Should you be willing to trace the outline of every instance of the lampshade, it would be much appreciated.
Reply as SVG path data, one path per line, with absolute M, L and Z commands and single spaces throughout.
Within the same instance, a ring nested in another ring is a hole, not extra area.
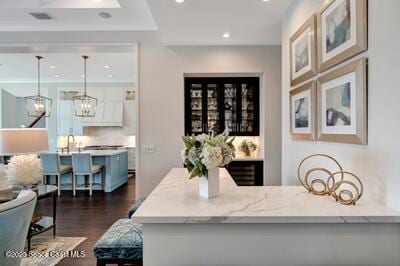
M 9 129 L 0 129 L 0 155 L 7 155 L 28 154 L 32 153 L 34 154 L 48 151 L 48 133 L 47 129 L 37 128 L 11 128 Z

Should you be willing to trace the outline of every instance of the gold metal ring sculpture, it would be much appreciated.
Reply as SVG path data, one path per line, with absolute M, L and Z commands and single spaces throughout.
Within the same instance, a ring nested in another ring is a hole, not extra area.
M 339 171 L 343 171 L 343 169 L 337 160 L 332 157 L 328 155 L 322 154 L 315 154 L 308 156 L 301 161 L 298 167 L 298 178 L 301 184 L 311 193 L 317 195 L 323 195 L 330 194 L 329 191 L 327 182 L 328 178 L 332 175 L 332 172 L 324 168 L 313 168 L 307 171 L 305 176 L 303 179 L 301 176 L 301 169 L 303 164 L 308 160 L 315 157 L 324 157 L 329 159 L 334 162 L 337 166 Z M 326 174 L 326 178 L 320 177 L 313 179 L 310 183 L 309 181 L 310 175 L 315 172 L 322 172 Z M 319 185 L 318 184 L 322 185 L 324 189 L 320 190 L 317 189 L 315 185 Z
M 363 193 L 363 186 L 361 180 L 357 176 L 350 172 L 344 171 L 342 167 L 337 160 L 332 157 L 328 155 L 322 154 L 314 154 L 309 156 L 308 156 L 301 161 L 298 167 L 298 178 L 300 182 L 307 190 L 309 192 L 315 195 L 331 195 L 338 202 L 345 205 L 355 204 L 361 197 Z M 309 159 L 315 157 L 324 157 L 329 159 L 335 163 L 339 171 L 333 173 L 328 170 L 324 168 L 313 168 L 307 171 L 305 176 L 303 179 L 300 172 L 303 164 Z M 323 177 L 319 177 L 315 178 L 310 181 L 311 174 L 316 172 L 320 172 L 326 175 L 325 180 Z M 351 176 L 353 180 L 345 180 L 345 176 Z M 320 188 L 316 187 L 320 185 Z M 352 190 L 348 189 L 352 187 Z
M 363 194 L 363 186 L 361 180 L 354 174 L 350 172 L 344 171 L 340 171 L 342 172 L 337 172 L 332 174 L 328 179 L 327 184 L 330 191 L 330 195 L 334 197 L 336 201 L 342 204 L 347 205 L 355 204 L 361 197 Z M 335 176 L 340 174 L 342 176 L 351 176 L 352 180 L 343 180 L 335 181 Z M 353 187 L 354 193 L 349 189 Z M 330 187 L 330 183 L 333 185 Z

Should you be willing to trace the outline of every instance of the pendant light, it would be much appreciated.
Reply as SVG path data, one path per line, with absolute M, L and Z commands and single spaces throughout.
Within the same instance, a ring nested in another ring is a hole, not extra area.
M 95 98 L 88 95 L 87 94 L 87 62 L 88 56 L 85 55 L 81 57 L 84 59 L 84 90 L 83 95 L 78 95 L 73 97 L 73 102 L 74 106 L 75 116 L 80 117 L 94 117 L 96 116 L 96 112 L 97 104 L 98 100 Z
M 38 77 L 37 79 L 38 83 L 37 88 L 37 95 L 25 97 L 25 102 L 28 116 L 31 117 L 50 117 L 52 104 L 52 99 L 46 97 L 41 95 L 40 80 L 40 60 L 44 57 L 40 56 L 36 56 L 37 61 Z

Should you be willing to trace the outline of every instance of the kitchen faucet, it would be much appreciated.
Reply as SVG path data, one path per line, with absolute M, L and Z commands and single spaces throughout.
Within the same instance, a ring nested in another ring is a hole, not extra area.
M 72 141 L 75 142 L 75 139 L 73 134 L 69 134 L 67 138 L 67 152 L 69 155 L 70 151 L 70 143 L 71 145 L 70 141 L 70 137 L 72 137 Z

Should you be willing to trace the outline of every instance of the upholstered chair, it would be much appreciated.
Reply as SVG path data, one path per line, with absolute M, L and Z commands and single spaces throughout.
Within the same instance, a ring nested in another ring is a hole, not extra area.
M 58 188 L 58 196 L 60 196 L 61 192 L 61 178 L 63 174 L 71 173 L 71 184 L 73 178 L 72 167 L 68 165 L 61 165 L 60 160 L 59 154 L 55 153 L 41 153 L 40 156 L 42 163 L 44 178 L 45 176 L 43 183 L 46 184 L 48 183 L 48 177 L 53 176 L 57 177 L 56 178 L 56 184 Z
M 78 176 L 89 176 L 89 188 L 90 196 L 92 196 L 93 184 L 93 175 L 97 173 L 101 174 L 102 170 L 102 166 L 100 165 L 93 165 L 92 160 L 92 156 L 88 153 L 73 153 L 72 156 L 73 176 L 73 193 L 74 197 L 76 195 L 77 177 Z M 101 182 L 102 188 L 103 186 L 103 182 Z M 85 188 L 86 190 L 86 185 Z
M 30 191 L 23 196 L 5 203 L 0 204 L 0 265 L 5 266 L 11 266 L 20 265 L 21 261 L 21 258 L 11 257 L 7 257 L 7 252 L 20 252 L 24 251 L 25 243 L 29 227 L 36 202 L 36 193 Z

